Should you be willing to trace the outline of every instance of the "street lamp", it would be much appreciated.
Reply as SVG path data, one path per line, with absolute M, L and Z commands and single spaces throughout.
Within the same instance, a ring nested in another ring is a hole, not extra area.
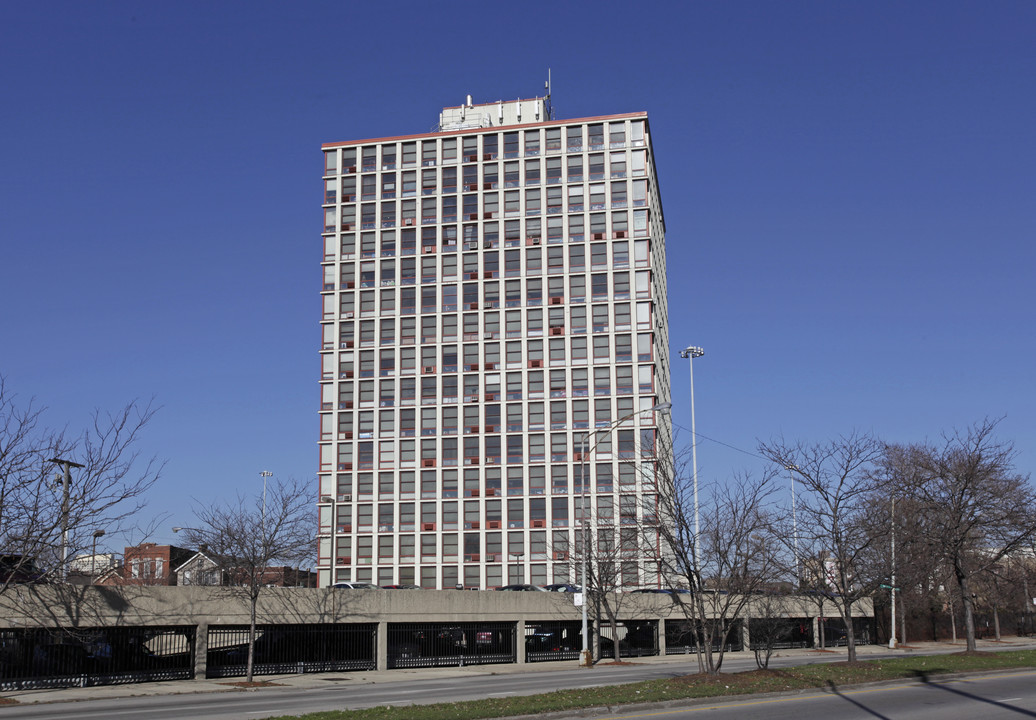
M 692 468 L 694 503 L 694 543 L 695 571 L 700 572 L 699 521 L 699 502 L 698 469 L 696 458 L 697 437 L 695 427 L 694 396 L 693 365 L 693 359 L 704 356 L 704 351 L 701 347 L 690 346 L 680 351 L 680 358 L 689 359 L 690 379 L 691 415 L 692 449 Z
M 265 533 L 266 504 L 267 479 L 273 476 L 272 472 L 263 470 L 260 475 L 263 479 L 262 511 L 262 517 L 263 529 Z
M 521 560 L 524 555 L 524 551 L 510 552 L 509 555 L 515 559 L 515 573 L 513 577 L 516 578 L 516 583 L 521 584 L 524 579 L 521 566 Z
M 896 625 L 896 555 L 895 536 L 896 532 L 895 525 L 895 496 L 893 495 L 891 499 L 891 570 L 890 585 L 891 607 L 891 626 L 890 637 L 888 646 L 891 650 L 897 648 Z
M 795 472 L 799 468 L 794 465 L 789 465 L 785 467 L 789 472 L 790 480 L 792 509 L 793 529 L 793 541 L 795 568 L 795 578 L 797 587 L 801 587 L 800 569 L 799 542 L 799 538 L 797 526 L 797 515 L 795 485 Z
M 71 461 L 57 458 L 53 458 L 48 461 L 57 464 L 62 467 L 62 475 L 61 479 L 62 491 L 61 522 L 61 576 L 63 580 L 67 579 L 68 524 L 69 524 L 70 501 L 71 467 L 82 468 L 86 466 Z
M 580 461 L 581 493 L 581 503 L 583 526 L 583 538 L 581 558 L 582 593 L 582 649 L 579 666 L 589 667 L 593 664 L 589 646 L 588 617 L 587 612 L 589 589 L 587 562 L 589 543 L 589 513 L 587 507 L 587 484 L 585 474 L 585 465 L 593 465 L 593 453 L 602 440 L 607 437 L 612 431 L 626 421 L 643 413 L 668 411 L 672 406 L 672 402 L 664 402 L 643 410 L 634 411 L 604 427 L 598 428 L 583 435 L 582 455 L 588 456 L 586 462 Z M 590 438 L 599 433 L 604 433 L 599 437 L 587 448 Z
M 96 547 L 98 538 L 102 537 L 106 534 L 104 529 L 99 529 L 93 532 L 92 539 L 91 566 L 91 572 L 92 584 L 96 584 Z

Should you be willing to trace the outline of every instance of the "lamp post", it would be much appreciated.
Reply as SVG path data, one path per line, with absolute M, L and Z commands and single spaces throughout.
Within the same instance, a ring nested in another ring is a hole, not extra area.
M 96 547 L 98 538 L 102 537 L 106 534 L 104 529 L 99 529 L 94 532 L 92 536 L 91 568 L 91 584 L 96 584 Z
M 891 624 L 890 637 L 888 647 L 893 650 L 897 647 L 896 628 L 896 566 L 895 543 L 895 496 L 893 495 L 891 499 L 891 570 L 890 585 L 891 607 Z
M 508 554 L 515 559 L 515 572 L 514 577 L 517 578 L 517 583 L 521 584 L 524 579 L 522 576 L 521 567 L 521 560 L 524 555 L 523 551 L 514 552 Z
M 263 529 L 265 533 L 266 504 L 267 484 L 267 479 L 273 476 L 272 472 L 263 470 L 260 475 L 263 479 L 262 511 L 262 519 Z
M 797 517 L 794 473 L 798 468 L 794 465 L 789 465 L 785 467 L 789 472 L 790 479 L 792 508 L 793 530 L 793 543 L 795 566 L 795 578 L 797 587 L 801 586 L 800 570 L 799 539 L 797 527 Z
M 680 351 L 680 357 L 689 360 L 690 383 L 691 415 L 692 449 L 692 469 L 694 504 L 694 548 L 695 572 L 700 572 L 699 521 L 699 499 L 698 468 L 696 460 L 696 451 L 697 439 L 695 427 L 694 394 L 693 365 L 693 359 L 704 356 L 704 349 L 694 346 L 690 346 Z
M 61 479 L 62 491 L 61 522 L 61 576 L 63 580 L 67 579 L 68 527 L 69 523 L 71 472 L 71 467 L 82 468 L 86 466 L 71 461 L 57 458 L 53 458 L 48 461 L 57 464 L 62 468 L 62 475 Z
M 593 664 L 589 646 L 588 617 L 587 610 L 589 590 L 587 559 L 589 552 L 589 514 L 587 506 L 587 484 L 584 470 L 585 465 L 593 465 L 592 459 L 594 451 L 602 440 L 608 436 L 612 431 L 626 421 L 640 414 L 651 412 L 664 412 L 672 407 L 672 402 L 664 402 L 643 410 L 634 411 L 602 428 L 598 428 L 584 435 L 582 444 L 583 454 L 588 456 L 585 464 L 581 461 L 581 499 L 583 527 L 583 538 L 581 558 L 582 596 L 582 649 L 580 659 L 580 667 L 589 667 Z M 589 452 L 586 452 L 590 437 L 602 433 L 589 447 Z

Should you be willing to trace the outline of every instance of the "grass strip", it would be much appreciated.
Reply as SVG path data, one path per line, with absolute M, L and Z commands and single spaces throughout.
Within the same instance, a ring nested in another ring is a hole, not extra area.
M 758 670 L 712 676 L 697 674 L 611 686 L 556 691 L 528 696 L 495 697 L 468 701 L 422 705 L 385 706 L 356 710 L 327 711 L 303 715 L 301 720 L 477 720 L 597 707 L 620 706 L 625 704 L 695 698 L 710 698 L 842 686 L 877 681 L 931 676 L 950 673 L 1026 667 L 1036 667 L 1036 650 L 902 657 L 853 663 L 824 663 L 762 671 Z M 300 716 L 284 716 L 272 720 L 284 720 Z

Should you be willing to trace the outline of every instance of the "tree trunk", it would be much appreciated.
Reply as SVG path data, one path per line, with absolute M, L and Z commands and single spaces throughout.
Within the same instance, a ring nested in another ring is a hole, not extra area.
M 250 620 L 248 638 L 248 646 L 246 676 L 246 683 L 252 683 L 253 679 L 254 665 L 254 656 L 256 636 L 256 610 L 257 598 L 253 597 L 250 600 Z
M 997 642 L 1001 642 L 1001 634 L 999 614 L 998 608 L 995 604 L 993 608 L 993 613 L 995 636 Z
M 712 647 L 712 641 L 714 634 L 713 629 L 706 629 L 709 627 L 703 622 L 702 645 L 703 655 L 706 672 L 710 675 L 714 675 L 718 673 L 715 663 Z
M 853 663 L 857 661 L 857 656 L 853 623 L 851 612 L 851 603 L 844 603 L 840 608 L 843 622 L 845 626 L 847 649 L 847 661 Z
M 900 624 L 901 630 L 899 639 L 901 644 L 906 644 L 906 608 L 905 604 L 901 599 L 900 606 Z
M 970 584 L 968 578 L 961 568 L 956 569 L 959 588 L 962 596 L 964 611 L 966 642 L 966 651 L 971 652 L 977 650 L 977 645 L 975 637 L 975 632 L 973 602 L 970 591 Z

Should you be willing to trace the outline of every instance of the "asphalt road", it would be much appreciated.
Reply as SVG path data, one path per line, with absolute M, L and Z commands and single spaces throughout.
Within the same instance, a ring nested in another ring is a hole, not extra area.
M 631 720 L 650 717 L 654 720 L 696 720 L 706 715 L 712 720 L 799 720 L 816 717 L 843 720 L 976 720 L 1018 719 L 1036 716 L 1036 671 L 1027 670 L 937 681 L 896 683 L 850 689 L 768 697 L 735 699 L 723 702 L 709 702 L 682 708 L 656 706 L 600 716 L 609 720 Z
M 358 709 L 363 707 L 477 699 L 494 696 L 527 695 L 563 688 L 589 688 L 685 674 L 698 670 L 693 655 L 684 662 L 663 662 L 598 667 L 594 669 L 534 669 L 494 674 L 492 665 L 473 669 L 465 676 L 425 677 L 416 674 L 386 682 L 371 682 L 362 673 L 326 676 L 326 687 L 278 687 L 255 690 L 106 698 L 30 705 L 0 706 L 0 719 L 21 718 L 40 720 L 131 720 L 138 717 L 153 720 L 192 718 L 196 720 L 248 720 L 334 709 Z M 798 699 L 814 704 L 787 713 L 796 720 L 821 712 L 831 712 L 840 720 L 856 706 L 852 700 L 866 691 L 846 691 L 840 694 L 816 693 Z M 845 659 L 841 652 L 825 657 L 800 655 L 775 658 L 772 667 Z M 899 715 L 898 701 L 892 695 L 890 715 L 869 713 L 859 717 L 935 717 L 935 709 L 930 704 L 917 715 Z M 755 668 L 752 658 L 743 656 L 727 658 L 722 669 L 731 672 Z M 731 717 L 750 717 L 751 701 L 741 700 L 709 706 L 738 708 Z M 783 699 L 765 704 L 767 720 L 775 720 L 784 709 Z M 959 704 L 959 696 L 947 689 L 934 693 L 935 683 L 928 689 L 928 698 L 949 698 Z M 1030 697 L 1032 692 L 997 691 L 988 697 Z M 1017 674 L 1033 686 L 1033 673 Z M 881 653 L 870 653 L 867 660 L 886 656 Z M 664 717 L 683 717 L 664 710 Z M 939 720 L 953 720 L 939 711 Z M 970 719 L 978 713 L 972 705 Z M 983 720 L 987 720 L 988 711 L 982 709 Z M 644 716 L 635 713 L 620 717 Z M 682 711 L 700 713 L 700 709 Z M 947 682 L 945 687 L 958 687 Z

